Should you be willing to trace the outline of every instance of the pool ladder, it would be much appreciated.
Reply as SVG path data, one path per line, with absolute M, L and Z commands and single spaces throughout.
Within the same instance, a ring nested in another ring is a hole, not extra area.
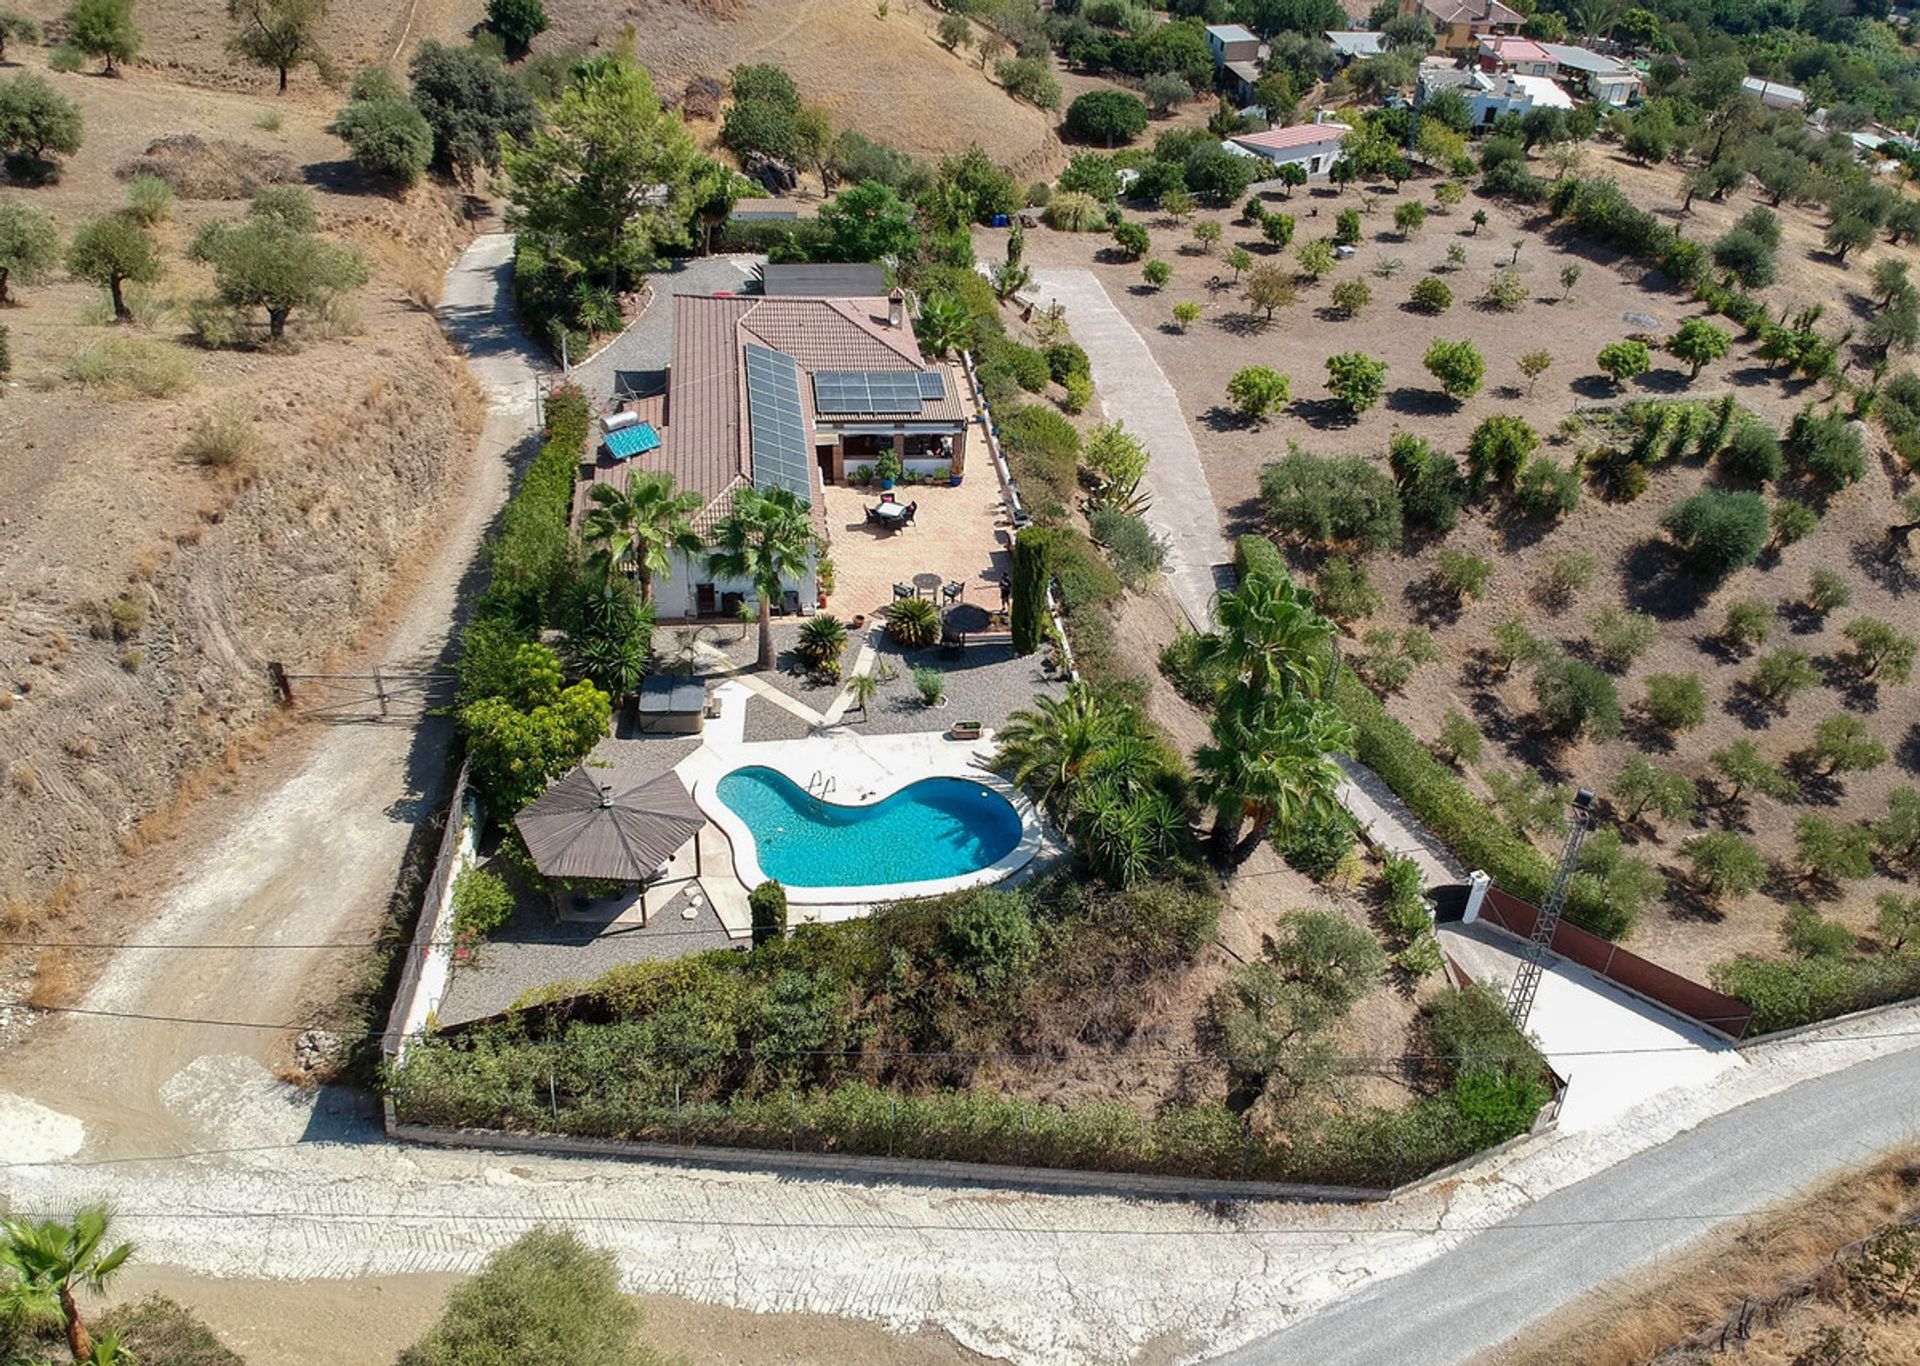
M 810 778 L 806 789 L 809 796 L 823 801 L 837 787 L 837 779 L 833 776 L 824 774 L 822 770 L 816 770 Z

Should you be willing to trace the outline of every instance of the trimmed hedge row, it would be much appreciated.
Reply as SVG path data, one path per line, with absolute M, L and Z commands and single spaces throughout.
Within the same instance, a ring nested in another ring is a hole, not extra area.
M 565 578 L 568 562 L 568 525 L 576 473 L 584 450 L 591 418 L 588 402 L 581 390 L 569 387 L 554 390 L 546 402 L 546 440 L 505 508 L 490 559 L 490 582 L 476 610 L 476 621 L 504 617 L 529 631 L 547 625 L 553 595 Z
M 1504 890 L 1537 904 L 1545 896 L 1553 874 L 1550 861 L 1525 839 L 1513 833 L 1500 816 L 1476 798 L 1454 774 L 1431 754 L 1406 725 L 1389 715 L 1378 698 L 1351 672 L 1343 670 L 1333 690 L 1334 703 L 1355 728 L 1356 757 L 1382 778 L 1432 831 L 1467 865 L 1484 871 Z
M 1764 1033 L 1803 1025 L 1911 997 L 1920 992 L 1920 954 L 1892 953 L 1843 957 L 1819 956 L 1787 960 L 1769 960 L 1746 955 L 1715 965 L 1710 976 L 1715 988 L 1748 1002 L 1753 1008 L 1750 1032 Z
M 1067 1108 L 969 1091 L 905 1097 L 860 1081 L 831 1089 L 692 1103 L 677 1108 L 622 1095 L 562 1095 L 556 1111 L 549 1103 L 548 1067 L 565 1068 L 555 1046 L 522 1041 L 493 1057 L 485 1068 L 441 1067 L 456 1051 L 436 1041 L 413 1049 L 405 1066 L 391 1076 L 391 1092 L 402 1122 L 453 1127 L 476 1126 L 647 1142 L 687 1143 L 1117 1172 L 1386 1188 L 1413 1180 L 1526 1130 L 1543 1097 L 1529 1079 L 1511 1083 L 1515 1101 L 1499 1131 L 1488 1132 L 1482 1091 L 1503 1084 L 1487 1073 L 1474 1073 L 1439 1096 L 1418 1098 L 1402 1110 L 1371 1109 L 1331 1118 L 1311 1132 L 1273 1141 L 1251 1134 L 1223 1104 L 1170 1106 L 1151 1119 L 1124 1103 L 1092 1103 Z M 460 1085 L 478 1071 L 496 1083 L 477 1094 Z

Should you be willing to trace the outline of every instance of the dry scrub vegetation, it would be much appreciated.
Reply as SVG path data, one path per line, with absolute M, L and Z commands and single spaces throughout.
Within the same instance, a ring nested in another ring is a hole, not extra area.
M 1576 1359 L 1588 1366 L 1676 1365 L 1710 1360 L 1757 1366 L 1820 1363 L 1850 1366 L 1911 1361 L 1920 1353 L 1920 1292 L 1910 1267 L 1902 1275 L 1879 1260 L 1917 1232 L 1912 1221 L 1920 1214 L 1920 1156 L 1910 1150 L 1894 1154 L 1732 1228 L 1709 1236 L 1655 1273 L 1630 1277 L 1559 1312 L 1486 1358 L 1503 1366 L 1544 1366 Z M 1874 1242 L 1886 1230 L 1894 1231 L 1890 1240 Z
M 478 396 L 430 316 L 440 277 L 467 231 L 459 199 L 427 186 L 400 197 L 363 185 L 324 126 L 339 96 L 297 87 L 268 131 L 261 99 L 175 84 L 148 65 L 113 80 L 45 72 L 43 49 L 10 51 L 82 108 L 87 137 L 55 183 L 5 193 L 53 217 L 64 242 L 78 225 L 123 207 L 133 175 L 161 173 L 176 191 L 149 228 L 164 273 L 127 291 L 133 322 L 115 325 L 100 289 L 57 272 L 46 282 L 14 281 L 15 306 L 6 309 L 15 381 L 0 395 L 0 450 L 0 738 L 0 927 L 12 934 L 124 895 L 109 856 L 137 853 L 173 832 L 194 798 L 233 777 L 271 732 L 266 660 L 313 661 L 353 644 L 427 530 L 481 416 Z M 310 184 L 322 235 L 360 251 L 370 283 L 293 323 L 289 346 L 239 349 L 202 344 L 212 276 L 185 253 L 203 223 L 239 219 L 250 187 L 292 181 Z M 164 68 L 186 6 L 143 10 L 151 57 Z M 65 970 L 43 962 L 40 996 L 57 997 Z M 208 33 L 216 7 L 206 5 L 197 34 Z

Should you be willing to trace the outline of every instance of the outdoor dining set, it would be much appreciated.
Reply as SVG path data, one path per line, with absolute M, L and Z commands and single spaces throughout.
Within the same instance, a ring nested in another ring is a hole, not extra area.
M 917 514 L 918 500 L 901 504 L 889 493 L 882 493 L 880 505 L 865 508 L 865 519 L 870 524 L 881 525 L 891 532 L 912 524 Z

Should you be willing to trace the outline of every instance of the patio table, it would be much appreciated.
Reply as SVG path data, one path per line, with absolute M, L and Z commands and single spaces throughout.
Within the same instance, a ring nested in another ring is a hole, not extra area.
M 908 505 L 893 502 L 882 502 L 874 511 L 882 520 L 891 522 L 904 520 L 908 514 Z
M 923 593 L 930 599 L 934 599 L 937 592 L 944 582 L 940 575 L 933 573 L 921 573 L 913 576 L 913 583 L 916 589 Z

